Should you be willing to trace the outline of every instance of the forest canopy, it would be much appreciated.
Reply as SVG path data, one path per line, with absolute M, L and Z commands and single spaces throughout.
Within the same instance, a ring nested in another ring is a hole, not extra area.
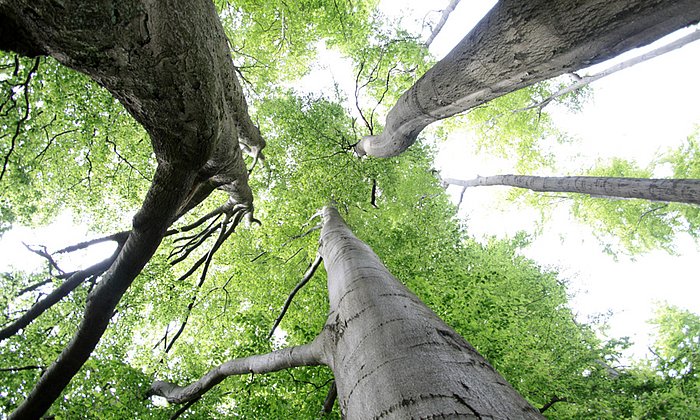
M 214 13 L 209 2 L 194 2 L 181 12 L 196 23 L 183 40 L 168 31 L 177 26 L 177 12 L 164 6 L 163 25 L 124 18 L 139 15 L 143 4 L 133 1 L 134 9 L 94 10 L 89 22 L 66 19 L 52 27 L 49 9 L 37 5 L 37 24 L 0 1 L 0 22 L 17 33 L 0 44 L 0 236 L 20 226 L 41 227 L 69 217 L 89 232 L 83 243 L 65 243 L 54 249 L 28 243 L 26 252 L 40 255 L 44 264 L 37 270 L 8 269 L 0 274 L 0 414 L 7 415 L 40 399 L 54 418 L 288 418 L 341 418 L 342 401 L 334 405 L 334 371 L 326 366 L 303 366 L 270 373 L 232 376 L 181 405 L 168 402 L 156 391 L 157 380 L 186 386 L 227 361 L 305 345 L 328 329 L 330 274 L 318 267 L 320 220 L 314 216 L 325 206 L 334 205 L 356 237 L 368 245 L 390 272 L 479 353 L 538 412 L 552 418 L 691 418 L 699 413 L 700 316 L 682 308 L 660 304 L 653 323 L 658 331 L 649 358 L 628 364 L 620 355 L 630 344 L 626 338 L 609 339 L 597 334 L 605 324 L 577 320 L 566 277 L 523 256 L 529 236 L 482 240 L 470 232 L 447 193 L 435 161 L 436 150 L 450 132 L 468 127 L 482 152 L 517 158 L 516 168 L 526 174 L 554 164 L 543 143 L 572 141 L 555 123 L 541 104 L 569 82 L 564 78 L 542 80 L 489 101 L 457 119 L 445 121 L 414 137 L 415 143 L 390 158 L 364 156 L 385 132 L 394 105 L 438 64 L 425 43 L 441 15 L 428 16 L 422 32 L 381 14 L 375 1 L 214 1 Z M 608 200 L 579 195 L 571 199 L 571 213 L 601 232 L 601 242 L 612 237 L 624 252 L 637 255 L 654 248 L 670 249 L 676 232 L 698 235 L 697 205 Z M 321 94 L 304 88 L 312 68 L 329 59 L 353 70 L 350 95 L 338 84 Z M 697 134 L 691 134 L 682 149 L 668 151 L 655 165 L 671 165 L 674 179 L 698 179 Z M 584 175 L 652 178 L 655 170 L 617 159 L 610 164 L 581 169 Z M 576 112 L 595 92 L 586 87 L 551 100 L 559 106 Z M 115 247 L 102 257 L 73 254 L 107 241 Z M 36 395 L 56 377 L 62 377 L 55 402 Z M 660 25 L 659 33 L 698 21 L 692 16 Z M 70 375 L 62 373 L 61 360 L 83 360 Z M 523 193 L 520 199 L 547 211 L 542 198 Z M 202 55 L 165 54 L 184 45 Z M 101 23 L 114 20 L 120 30 L 100 32 Z M 314 276 L 299 289 L 304 273 Z M 629 36 L 641 44 L 643 35 Z

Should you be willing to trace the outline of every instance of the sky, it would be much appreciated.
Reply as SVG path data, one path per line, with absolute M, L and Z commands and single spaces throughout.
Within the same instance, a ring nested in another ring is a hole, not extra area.
M 630 336 L 636 344 L 627 355 L 631 360 L 646 354 L 650 331 L 646 321 L 652 317 L 655 303 L 663 301 L 700 313 L 700 285 L 697 267 L 700 256 L 698 246 L 686 236 L 678 239 L 679 256 L 672 256 L 660 251 L 640 256 L 635 262 L 622 257 L 618 262 L 606 255 L 588 229 L 572 220 L 567 213 L 558 213 L 523 253 L 546 267 L 557 269 L 561 277 L 570 282 L 570 289 L 575 295 L 571 303 L 580 320 L 611 311 L 609 337 Z M 557 125 L 576 138 L 577 142 L 561 153 L 581 154 L 575 162 L 592 164 L 598 158 L 617 156 L 633 159 L 644 165 L 658 151 L 679 144 L 700 121 L 700 109 L 697 105 L 700 89 L 696 74 L 700 64 L 700 41 L 679 50 L 607 77 L 593 84 L 594 100 L 580 113 L 574 115 L 560 112 L 554 114 Z M 471 234 L 477 237 L 510 236 L 521 230 L 531 230 L 538 219 L 537 213 L 514 208 L 501 200 L 505 187 L 484 187 L 467 190 L 459 213 L 467 222 Z M 11 266 L 21 269 L 31 269 L 43 263 L 42 259 L 26 251 L 22 243 L 47 245 L 50 250 L 81 241 L 87 237 L 86 230 L 72 225 L 70 214 L 64 214 L 52 225 L 39 229 L 17 228 L 7 233 L 0 242 L 0 272 Z M 477 175 L 488 175 L 513 172 L 508 162 L 474 154 L 467 131 L 456 131 L 440 148 L 437 164 L 444 177 L 469 179 Z M 493 5 L 494 1 L 467 0 L 460 3 L 431 47 L 431 52 L 438 58 L 444 56 Z M 351 98 L 355 88 L 351 67 L 335 53 L 325 51 L 324 59 L 301 84 L 319 88 L 337 83 Z M 397 16 L 410 11 L 411 17 L 401 23 L 408 28 L 420 28 L 424 17 L 437 21 L 440 9 L 449 1 L 399 0 L 383 0 L 380 6 L 385 14 Z M 111 244 L 65 261 L 66 269 L 74 269 L 67 264 L 85 265 L 112 251 Z M 448 190 L 456 200 L 460 189 L 453 187 Z M 604 63 L 596 68 L 608 67 L 612 63 Z M 580 72 L 590 75 L 594 70 Z

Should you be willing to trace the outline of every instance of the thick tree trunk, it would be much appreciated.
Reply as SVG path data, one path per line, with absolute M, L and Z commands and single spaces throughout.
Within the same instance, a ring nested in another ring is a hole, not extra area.
M 398 155 L 415 142 L 419 133 L 430 123 L 460 113 L 497 97 L 537 82 L 601 62 L 631 49 L 645 45 L 673 31 L 697 22 L 700 18 L 700 3 L 696 0 L 589 0 L 573 2 L 565 0 L 543 0 L 529 1 L 501 0 L 471 32 L 442 60 L 432 68 L 402 96 L 388 114 L 384 131 L 380 135 L 365 137 L 356 147 L 358 154 L 385 157 Z
M 55 362 L 42 376 L 28 397 L 10 418 L 38 418 L 45 413 L 89 357 L 108 325 L 113 312 L 121 297 L 157 249 L 169 225 L 181 215 L 201 202 L 215 188 L 225 189 L 232 201 L 252 212 L 252 193 L 248 185 L 248 173 L 241 155 L 238 137 L 245 139 L 248 149 L 260 149 L 265 145 L 249 117 L 242 90 L 236 76 L 226 38 L 212 3 L 206 0 L 141 1 L 137 0 L 64 1 L 34 0 L 0 0 L 0 48 L 28 55 L 50 55 L 62 63 L 88 75 L 110 91 L 148 132 L 158 164 L 154 180 L 141 208 L 134 218 L 132 231 L 116 259 L 89 296 L 84 317 L 74 337 Z
M 692 204 L 700 204 L 700 179 L 654 179 L 580 176 L 558 177 L 547 177 L 520 175 L 497 175 L 495 176 L 480 177 L 470 180 L 444 179 L 444 183 L 466 187 L 502 185 L 528 189 L 540 192 L 569 192 L 609 198 L 632 198 L 668 202 L 676 202 Z
M 328 334 L 326 358 L 335 375 L 340 409 L 348 419 L 397 418 L 541 418 L 538 411 L 529 404 L 495 371 L 478 352 L 391 275 L 371 249 L 354 236 L 335 209 L 328 207 L 323 210 L 324 225 L 321 236 L 321 252 L 328 275 L 328 286 L 331 312 L 325 330 Z

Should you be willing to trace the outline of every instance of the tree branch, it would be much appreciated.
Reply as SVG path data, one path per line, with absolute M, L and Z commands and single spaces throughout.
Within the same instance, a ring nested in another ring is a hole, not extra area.
M 267 337 L 269 340 L 273 335 L 275 330 L 279 325 L 281 321 L 286 313 L 293 299 L 298 291 L 305 286 L 315 273 L 317 269 L 320 265 L 322 258 L 320 254 L 317 254 L 315 259 L 309 266 L 309 267 L 301 280 L 294 288 L 287 298 L 279 315 L 275 321 Z
M 547 410 L 553 405 L 558 402 L 565 402 L 569 401 L 565 398 L 561 398 L 557 396 L 554 396 L 553 398 L 542 407 L 539 410 L 540 413 L 544 413 Z
M 163 381 L 155 381 L 151 386 L 148 394 L 164 397 L 169 403 L 185 403 L 200 397 L 209 390 L 230 376 L 237 375 L 269 373 L 293 367 L 308 366 L 316 366 L 325 364 L 325 359 L 323 351 L 323 343 L 325 339 L 325 332 L 323 332 L 308 344 L 286 348 L 261 355 L 256 355 L 229 361 L 214 368 L 197 381 L 187 386 L 182 387 L 175 384 Z
M 7 339 L 32 322 L 42 314 L 66 296 L 85 280 L 103 273 L 109 268 L 116 259 L 121 249 L 117 249 L 114 254 L 110 257 L 84 270 L 78 271 L 65 280 L 62 284 L 43 299 L 35 304 L 19 318 L 14 321 L 0 331 L 0 341 Z
M 646 61 L 657 57 L 680 48 L 687 44 L 700 39 L 700 30 L 696 29 L 695 31 L 666 45 L 662 46 L 642 55 L 632 58 L 593 75 L 581 77 L 572 84 L 557 91 L 547 98 L 529 106 L 515 110 L 514 112 L 521 112 L 537 108 L 541 109 L 548 105 L 553 100 L 582 88 L 597 80 Z
M 336 383 L 337 382 L 333 381 L 330 387 L 327 395 L 324 401 L 321 412 L 323 414 L 331 414 L 335 401 L 337 398 L 337 388 Z
M 451 0 L 445 9 L 443 9 L 440 19 L 428 38 L 425 43 L 425 47 L 429 47 L 440 32 L 445 24 L 450 15 L 454 10 L 458 4 L 459 4 L 460 0 Z

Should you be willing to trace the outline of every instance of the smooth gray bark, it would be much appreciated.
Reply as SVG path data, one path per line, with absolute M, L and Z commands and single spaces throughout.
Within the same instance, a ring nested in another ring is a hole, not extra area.
M 462 112 L 495 98 L 537 82 L 601 62 L 628 50 L 648 44 L 663 36 L 700 20 L 700 3 L 696 0 L 588 0 L 573 2 L 565 0 L 537 0 L 529 1 L 501 0 L 457 46 L 402 95 L 388 114 L 384 130 L 380 135 L 364 137 L 356 147 L 357 154 L 381 157 L 397 156 L 415 142 L 419 133 L 430 123 Z
M 502 185 L 528 189 L 540 192 L 566 192 L 586 194 L 594 196 L 617 198 L 632 198 L 668 202 L 675 202 L 693 204 L 700 204 L 700 179 L 656 179 L 580 176 L 556 177 L 546 177 L 508 174 L 510 175 L 480 176 L 472 180 L 444 179 L 444 183 L 466 187 Z
M 245 206 L 248 213 L 253 212 L 252 193 L 248 185 L 248 174 L 241 153 L 238 137 L 245 138 L 250 148 L 264 145 L 249 118 L 242 90 L 237 80 L 224 33 L 212 3 L 206 0 L 170 0 L 162 1 L 116 0 L 83 1 L 75 0 L 0 0 L 0 48 L 31 56 L 50 55 L 63 64 L 86 74 L 110 91 L 148 132 L 158 165 L 153 182 L 138 213 L 134 217 L 132 230 L 117 258 L 88 297 L 83 320 L 70 343 L 41 377 L 27 398 L 9 418 L 38 418 L 45 413 L 89 357 L 108 325 L 113 312 L 124 293 L 157 249 L 169 225 L 185 212 L 200 203 L 216 188 L 225 189 L 232 201 Z
M 184 403 L 199 397 L 229 376 L 237 375 L 269 373 L 289 368 L 303 366 L 314 366 L 323 364 L 323 335 L 320 335 L 317 339 L 307 345 L 286 348 L 265 354 L 236 359 L 226 362 L 214 368 L 197 381 L 184 387 L 165 381 L 155 381 L 151 386 L 149 394 L 165 397 L 169 403 Z
M 334 372 L 341 412 L 349 419 L 396 418 L 509 418 L 516 419 L 541 418 L 539 412 L 520 396 L 488 363 L 477 351 L 390 274 L 370 247 L 355 237 L 334 208 L 328 207 L 323 210 L 324 225 L 321 236 L 321 252 L 328 275 L 330 314 L 325 330 L 330 333 L 326 349 L 328 364 Z

